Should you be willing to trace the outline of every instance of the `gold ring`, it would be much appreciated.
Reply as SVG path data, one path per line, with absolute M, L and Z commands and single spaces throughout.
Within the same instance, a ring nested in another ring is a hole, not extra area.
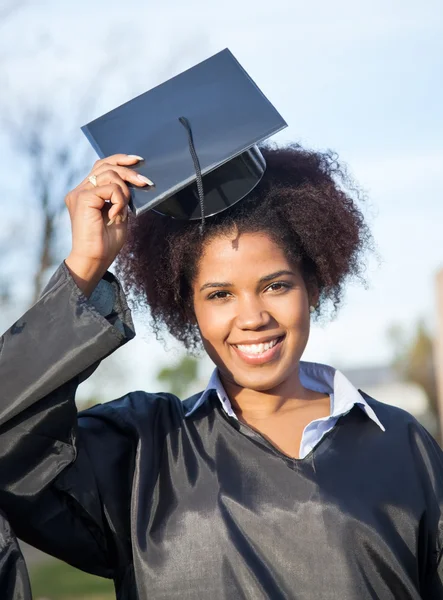
M 92 174 L 94 175 L 89 176 L 88 179 L 91 184 L 95 187 L 97 187 L 97 179 L 96 175 Z

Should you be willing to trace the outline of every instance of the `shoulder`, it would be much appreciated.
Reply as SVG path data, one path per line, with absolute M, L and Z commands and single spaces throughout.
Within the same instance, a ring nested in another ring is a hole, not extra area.
M 403 429 L 409 426 L 421 426 L 417 419 L 412 414 L 405 410 L 396 406 L 389 405 L 373 398 L 360 389 L 359 392 L 366 402 L 374 411 L 386 429 L 394 430 Z
M 385 428 L 386 442 L 390 447 L 400 448 L 411 453 L 413 459 L 417 460 L 421 463 L 428 461 L 443 474 L 443 452 L 436 440 L 414 416 L 405 410 L 376 400 L 360 390 L 361 394 L 370 407 L 372 408 L 380 421 Z
M 173 426 L 178 427 L 184 418 L 184 411 L 182 401 L 174 395 L 166 393 L 149 393 L 142 391 L 134 391 L 112 401 L 95 406 L 79 413 L 79 422 L 80 426 L 97 422 L 129 432 L 147 431 L 154 426 L 158 429 L 167 428 Z

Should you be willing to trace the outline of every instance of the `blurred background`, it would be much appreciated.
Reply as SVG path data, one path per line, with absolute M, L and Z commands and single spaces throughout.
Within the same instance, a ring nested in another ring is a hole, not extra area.
M 153 2 L 101 0 L 54 1 L 0 0 L 0 323 L 4 330 L 35 301 L 52 272 L 69 252 L 70 232 L 63 196 L 85 176 L 96 159 L 79 126 L 228 46 L 289 124 L 289 128 L 274 138 L 278 142 L 297 141 L 314 149 L 335 149 L 368 195 L 364 210 L 377 243 L 377 254 L 368 262 L 367 287 L 350 285 L 343 307 L 333 322 L 314 326 L 305 359 L 333 364 L 370 395 L 410 411 L 440 440 L 443 393 L 443 7 L 440 0 L 403 0 L 356 2 L 349 0 L 305 2 L 297 0 L 250 1 L 226 0 L 222 3 L 199 0 Z M 78 407 L 107 401 L 134 389 L 179 391 L 183 397 L 205 387 L 212 366 L 208 359 L 191 359 L 167 336 L 162 344 L 149 332 L 147 314 L 135 313 L 138 338 L 109 358 L 79 390 Z M 114 598 L 109 582 L 84 575 L 25 546 L 36 598 L 96 600 Z

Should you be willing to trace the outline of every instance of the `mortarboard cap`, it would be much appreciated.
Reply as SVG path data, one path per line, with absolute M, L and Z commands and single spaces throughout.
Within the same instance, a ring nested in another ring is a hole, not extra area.
M 138 215 L 149 209 L 176 218 L 190 220 L 202 218 L 202 208 L 207 218 L 229 207 L 247 195 L 261 179 L 266 166 L 257 144 L 286 127 L 286 123 L 244 70 L 229 50 L 225 49 L 217 54 L 102 116 L 81 128 L 100 158 L 119 153 L 141 155 L 145 160 L 134 167 L 137 172 L 150 178 L 155 185 L 149 188 L 131 187 L 131 209 Z

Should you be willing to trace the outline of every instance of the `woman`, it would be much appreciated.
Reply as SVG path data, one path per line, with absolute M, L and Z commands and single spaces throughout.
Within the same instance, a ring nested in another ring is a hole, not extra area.
M 72 251 L 52 279 L 38 303 L 4 335 L 1 362 L 2 393 L 1 424 L 0 504 L 19 536 L 75 566 L 114 580 L 118 599 L 224 598 L 391 599 L 442 598 L 442 454 L 430 435 L 407 413 L 371 400 L 331 367 L 300 362 L 309 334 L 311 313 L 319 313 L 327 301 L 339 305 L 346 280 L 361 273 L 363 251 L 370 246 L 370 236 L 356 202 L 358 195 L 333 157 L 295 147 L 263 150 L 268 165 L 264 178 L 249 197 L 199 227 L 150 213 L 130 222 L 127 242 L 128 183 L 145 186 L 131 169 L 138 157 L 118 155 L 97 162 L 88 178 L 66 197 L 72 224 Z M 130 314 L 118 283 L 106 270 L 120 252 L 119 273 L 140 303 L 147 303 L 157 333 L 163 325 L 190 349 L 201 343 L 217 367 L 205 391 L 182 402 L 171 394 L 136 392 L 76 415 L 74 400 L 76 387 L 100 361 L 134 336 Z

